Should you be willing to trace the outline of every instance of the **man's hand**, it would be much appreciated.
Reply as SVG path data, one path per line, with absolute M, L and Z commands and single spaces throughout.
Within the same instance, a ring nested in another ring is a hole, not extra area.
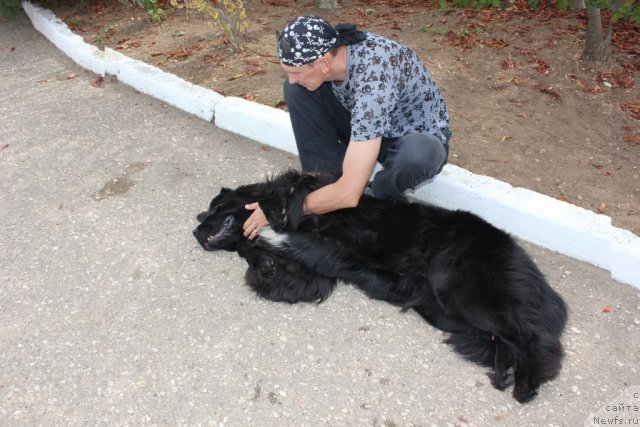
M 253 212 L 243 225 L 244 236 L 251 240 L 253 240 L 257 235 L 261 228 L 269 224 L 269 223 L 260 207 L 259 206 L 258 202 L 255 202 L 244 206 L 249 210 L 253 210 Z

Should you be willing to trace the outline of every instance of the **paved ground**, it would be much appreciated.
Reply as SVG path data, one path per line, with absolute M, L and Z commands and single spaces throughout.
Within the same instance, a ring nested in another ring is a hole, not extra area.
M 197 214 L 222 185 L 231 186 L 261 179 L 267 174 L 296 164 L 296 159 L 225 132 L 108 79 L 100 89 L 90 85 L 95 77 L 79 68 L 32 29 L 26 19 L 0 24 L 0 330 L 0 426 L 96 425 L 361 426 L 474 425 L 525 426 L 558 425 L 575 426 L 594 421 L 590 414 L 610 403 L 640 405 L 640 330 L 640 290 L 612 281 L 605 271 L 535 247 L 526 246 L 571 307 L 570 325 L 563 339 L 568 352 L 560 378 L 544 386 L 535 402 L 524 406 L 491 387 L 484 370 L 459 359 L 441 342 L 443 336 L 414 315 L 366 298 L 345 284 L 325 304 L 291 306 L 261 301 L 243 285 L 244 265 L 235 254 L 205 254 L 190 235 Z M 608 414 L 640 417 L 640 412 L 612 412 Z

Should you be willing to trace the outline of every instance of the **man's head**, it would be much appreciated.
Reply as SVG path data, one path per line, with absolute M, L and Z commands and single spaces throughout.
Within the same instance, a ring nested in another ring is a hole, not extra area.
M 311 63 L 324 55 L 337 45 L 338 35 L 335 28 L 327 21 L 322 18 L 314 16 L 301 16 L 288 23 L 278 34 L 278 42 L 277 44 L 280 61 L 284 65 L 296 67 Z
M 357 30 L 352 24 L 339 24 L 334 28 L 329 22 L 322 18 L 314 16 L 301 16 L 288 23 L 278 35 L 277 40 L 278 54 L 283 68 L 287 74 L 290 84 L 298 84 L 311 91 L 315 90 L 324 82 L 332 79 L 335 72 L 334 63 L 336 48 L 362 41 L 366 38 L 365 34 Z

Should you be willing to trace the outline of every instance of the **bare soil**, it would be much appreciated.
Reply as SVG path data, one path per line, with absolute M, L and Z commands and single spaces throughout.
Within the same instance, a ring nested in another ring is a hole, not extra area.
M 544 10 L 538 12 L 461 10 L 444 12 L 424 1 L 375 1 L 343 0 L 336 11 L 318 10 L 312 0 L 251 0 L 246 3 L 250 25 L 243 51 L 234 53 L 215 21 L 165 6 L 166 17 L 160 24 L 150 24 L 142 10 L 125 6 L 117 2 L 85 2 L 86 6 L 78 11 L 60 4 L 52 10 L 89 43 L 110 47 L 202 86 L 215 90 L 225 95 L 242 97 L 279 108 L 285 108 L 281 89 L 284 76 L 275 53 L 275 32 L 296 15 L 311 14 L 322 16 L 334 23 L 351 22 L 361 29 L 397 39 L 418 51 L 441 88 L 451 112 L 453 133 L 450 162 L 478 174 L 485 175 L 556 198 L 611 217 L 614 225 L 640 234 L 640 95 L 638 77 L 640 73 L 640 27 L 628 25 L 616 27 L 613 50 L 607 61 L 591 65 L 581 60 L 587 18 L 579 13 Z

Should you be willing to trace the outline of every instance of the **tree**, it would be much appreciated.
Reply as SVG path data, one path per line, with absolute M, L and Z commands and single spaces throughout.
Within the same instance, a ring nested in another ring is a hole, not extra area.
M 586 3 L 588 16 L 588 20 L 585 45 L 583 53 L 584 60 L 593 61 L 600 61 L 605 60 L 609 52 L 611 44 L 612 29 L 614 21 L 614 14 L 620 7 L 622 0 L 588 0 Z M 601 8 L 608 8 L 610 12 L 611 17 L 603 35 Z
M 337 0 L 316 0 L 316 7 L 320 8 L 321 9 L 336 9 L 337 5 Z

